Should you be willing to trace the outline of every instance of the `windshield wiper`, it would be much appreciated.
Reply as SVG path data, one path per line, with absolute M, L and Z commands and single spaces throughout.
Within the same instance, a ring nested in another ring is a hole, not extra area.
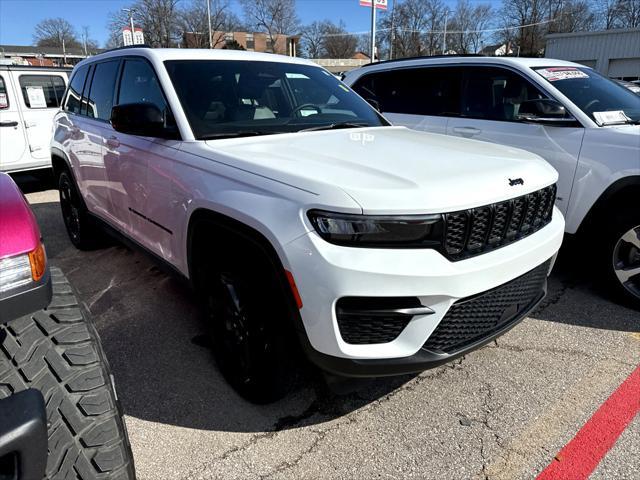
M 268 135 L 274 134 L 279 132 L 262 131 L 246 130 L 247 131 L 227 132 L 219 132 L 207 134 L 198 137 L 198 140 L 211 140 L 215 139 L 236 138 L 255 136 Z
M 304 132 L 326 130 L 338 129 L 349 128 L 357 128 L 371 126 L 365 122 L 352 122 L 346 121 L 344 122 L 340 122 L 323 125 L 312 127 L 307 128 L 299 130 L 298 132 Z

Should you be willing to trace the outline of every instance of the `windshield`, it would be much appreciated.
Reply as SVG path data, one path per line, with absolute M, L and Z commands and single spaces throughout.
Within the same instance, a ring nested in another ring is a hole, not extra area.
M 261 135 L 329 128 L 341 128 L 388 125 L 381 116 L 362 99 L 328 72 L 318 67 L 277 62 L 214 60 L 179 60 L 165 62 L 166 67 L 195 136 L 199 139 L 224 138 L 248 135 Z
M 640 122 L 640 97 L 624 87 L 588 68 L 576 67 L 545 67 L 534 70 L 549 82 L 573 102 L 579 108 L 598 123 L 602 124 L 602 116 L 599 112 L 611 112 L 622 111 L 629 118 L 629 122 Z

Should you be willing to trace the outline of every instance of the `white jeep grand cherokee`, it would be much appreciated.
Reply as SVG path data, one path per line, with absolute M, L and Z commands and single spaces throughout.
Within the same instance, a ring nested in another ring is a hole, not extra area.
M 287 374 L 298 341 L 313 362 L 330 373 L 346 376 L 379 376 L 419 371 L 448 361 L 490 341 L 520 321 L 544 296 L 547 278 L 562 240 L 564 219 L 554 205 L 558 173 L 536 155 L 517 149 L 393 127 L 361 98 L 326 71 L 309 61 L 273 55 L 230 51 L 124 48 L 92 57 L 76 66 L 62 110 L 56 117 L 51 159 L 58 176 L 63 217 L 71 240 L 79 249 L 95 246 L 102 226 L 146 250 L 191 282 L 206 307 L 216 359 L 225 377 L 244 397 L 259 403 L 283 396 L 291 376 Z

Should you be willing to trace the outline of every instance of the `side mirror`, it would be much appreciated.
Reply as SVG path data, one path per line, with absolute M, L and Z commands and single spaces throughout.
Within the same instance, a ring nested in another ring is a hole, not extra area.
M 564 106 L 555 100 L 549 99 L 535 99 L 523 101 L 520 106 L 517 118 L 525 122 L 557 126 L 574 126 L 577 122 L 575 118 L 568 112 Z
M 165 127 L 165 118 L 162 112 L 154 105 L 150 103 L 132 103 L 128 104 L 117 105 L 112 108 L 110 122 L 114 129 L 119 132 L 129 134 L 143 136 L 163 138 L 175 138 L 175 129 Z

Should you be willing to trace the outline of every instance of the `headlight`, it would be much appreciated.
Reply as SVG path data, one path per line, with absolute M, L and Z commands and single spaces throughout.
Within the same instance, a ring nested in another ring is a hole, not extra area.
M 374 216 L 342 214 L 313 210 L 308 212 L 308 216 L 318 234 L 325 240 L 334 244 L 359 247 L 396 248 L 420 248 L 437 247 L 441 245 L 443 227 L 441 215 Z
M 6 258 L 0 260 L 0 293 L 19 288 L 32 282 L 39 281 L 45 273 L 46 265 L 46 257 L 44 247 L 41 243 L 36 249 L 29 253 Z

